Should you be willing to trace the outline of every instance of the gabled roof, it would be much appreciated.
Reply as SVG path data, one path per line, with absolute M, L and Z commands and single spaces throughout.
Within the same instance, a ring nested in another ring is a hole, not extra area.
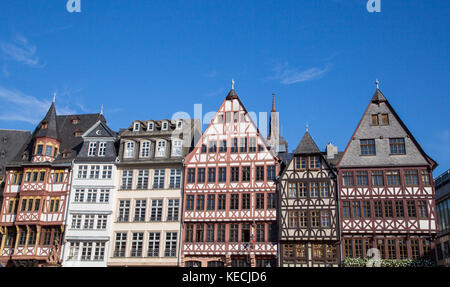
M 96 137 L 99 137 L 99 135 L 93 135 L 91 134 L 100 124 L 102 128 L 102 129 L 108 133 L 109 134 L 102 134 L 101 137 L 111 137 L 115 138 L 117 135 L 117 133 L 110 129 L 103 121 L 99 120 L 96 123 L 86 131 L 84 133 L 82 136 L 82 138 Z
M 45 117 L 44 118 L 37 127 L 34 134 L 34 137 L 47 137 L 55 139 L 60 139 L 60 136 L 57 124 L 57 120 L 55 104 L 53 101 Z M 43 128 L 43 124 L 45 124 L 47 128 Z
M 368 116 L 369 111 L 373 103 L 379 105 L 380 103 L 384 103 L 386 107 L 392 114 L 397 121 L 400 126 L 406 134 L 420 154 L 422 155 L 425 161 L 430 165 L 431 169 L 435 169 L 438 165 L 432 158 L 427 155 L 412 134 L 398 115 L 394 109 L 386 98 L 381 91 L 377 88 L 363 115 L 360 120 L 349 141 L 342 155 L 336 165 L 338 168 L 343 166 L 341 165 L 348 152 L 349 148 L 356 136 L 358 131 L 361 127 L 361 125 L 366 116 Z
M 306 131 L 304 135 L 294 152 L 294 154 L 305 154 L 320 153 L 320 151 L 316 144 L 312 138 L 308 131 Z

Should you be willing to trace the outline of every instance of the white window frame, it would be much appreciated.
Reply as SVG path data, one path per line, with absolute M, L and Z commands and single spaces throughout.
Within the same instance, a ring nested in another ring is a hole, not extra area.
M 156 157 L 164 157 L 166 153 L 166 142 L 167 141 L 161 140 L 157 142 Z
M 139 131 L 140 127 L 140 123 L 136 122 L 133 124 L 133 131 Z
M 96 155 L 97 151 L 97 142 L 89 142 L 88 155 L 90 157 L 92 157 Z
M 141 146 L 140 157 L 143 158 L 149 158 L 150 156 L 150 151 L 151 145 L 150 141 L 143 141 L 141 142 Z
M 178 120 L 176 123 L 176 129 L 178 130 L 182 129 L 183 125 L 183 121 L 182 120 Z
M 125 145 L 124 158 L 132 158 L 134 157 L 134 153 L 135 143 L 130 141 L 129 142 L 125 142 Z
M 182 140 L 176 139 L 178 140 L 172 140 L 172 156 L 182 156 Z
M 147 125 L 147 131 L 154 131 L 154 123 L 153 122 L 149 122 Z
M 106 142 L 101 142 L 99 143 L 98 156 L 103 157 L 105 156 L 106 152 Z

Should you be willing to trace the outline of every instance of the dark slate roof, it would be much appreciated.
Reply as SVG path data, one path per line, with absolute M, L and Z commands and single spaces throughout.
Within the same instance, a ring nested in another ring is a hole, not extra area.
M 323 156 L 331 166 L 335 167 L 337 163 L 338 163 L 341 157 L 343 156 L 344 152 L 339 152 L 333 157 L 335 158 L 329 159 L 327 157 L 327 153 L 325 152 L 324 151 Z
M 34 133 L 34 137 L 47 137 L 56 139 L 60 139 L 60 135 L 57 123 L 57 118 L 56 114 L 55 103 L 53 102 L 44 118 L 37 127 Z M 44 123 L 47 123 L 47 128 L 44 129 L 40 126 Z
M 18 152 L 21 147 L 30 139 L 31 135 L 30 131 L 8 130 L 0 130 L 0 177 L 5 174 L 5 168 L 8 163 L 13 159 L 14 159 Z
M 238 97 L 234 89 L 231 89 L 226 98 L 228 100 L 234 99 L 238 98 Z
M 94 124 L 99 120 L 106 121 L 102 114 L 95 114 L 65 115 L 56 116 L 56 120 L 61 143 L 60 148 L 60 152 L 59 154 L 52 164 L 63 164 L 70 163 L 76 156 L 82 145 L 83 140 L 81 136 L 75 136 L 75 131 L 85 132 Z M 15 157 L 7 166 L 18 166 L 26 164 L 39 165 L 48 165 L 48 163 L 32 163 L 31 160 L 34 141 L 36 130 L 31 139 L 26 142 Z M 78 123 L 74 124 L 71 120 L 75 118 L 78 119 Z M 28 154 L 25 160 L 21 158 L 24 153 Z M 67 153 L 67 157 L 63 158 L 62 153 Z
M 299 144 L 295 150 L 293 154 L 305 154 L 316 153 L 320 153 L 320 151 L 316 144 L 310 135 L 308 131 L 306 131 L 302 139 Z
M 386 98 L 385 97 L 379 89 L 377 88 L 372 98 L 372 101 L 375 102 L 379 102 L 386 101 Z

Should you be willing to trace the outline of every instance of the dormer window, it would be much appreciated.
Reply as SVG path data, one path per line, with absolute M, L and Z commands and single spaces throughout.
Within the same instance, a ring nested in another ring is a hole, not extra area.
M 47 129 L 48 127 L 48 123 L 46 122 L 42 122 L 41 125 L 41 129 Z
M 102 157 L 105 156 L 106 152 L 106 142 L 101 142 L 100 141 L 99 146 L 98 156 Z
M 78 118 L 72 118 L 71 122 L 73 122 L 71 123 L 75 125 L 79 123 L 80 119 Z
M 58 147 L 55 147 L 54 152 L 54 157 L 56 158 L 58 154 Z
M 143 141 L 141 144 L 141 150 L 140 157 L 142 158 L 146 158 L 150 156 L 150 142 L 148 141 Z
M 62 158 L 66 158 L 68 156 L 68 152 L 67 151 L 63 151 L 62 154 Z
M 149 124 L 148 122 L 147 130 L 149 131 L 153 131 L 154 129 L 154 123 L 150 122 Z
M 135 131 L 139 131 L 140 127 L 140 124 L 138 123 L 134 123 L 133 130 L 133 131 L 137 132 Z
M 134 157 L 134 142 L 126 142 L 125 145 L 125 153 L 124 157 L 126 158 L 130 158 Z
M 168 123 L 167 122 L 163 122 L 162 125 L 162 130 L 167 130 L 168 128 Z
M 164 141 L 160 141 L 157 143 L 157 147 L 156 156 L 159 157 L 163 157 L 165 156 L 166 146 L 166 142 Z
M 182 124 L 184 123 L 180 120 L 181 121 L 177 121 L 176 125 L 176 129 L 182 129 Z
M 90 142 L 89 145 L 88 152 L 88 156 L 95 156 L 97 152 L 97 143 L 95 142 Z
M 78 129 L 76 129 L 74 134 L 77 138 L 78 137 L 82 136 L 83 133 L 82 130 Z
M 182 141 L 180 140 L 173 140 L 172 143 L 172 156 L 181 156 L 182 154 Z

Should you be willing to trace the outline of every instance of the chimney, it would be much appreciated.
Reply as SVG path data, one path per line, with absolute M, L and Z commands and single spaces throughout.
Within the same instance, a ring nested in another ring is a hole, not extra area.
M 338 152 L 338 150 L 337 146 L 335 146 L 330 142 L 331 143 L 327 144 L 326 149 L 327 155 L 327 159 L 333 159 Z

